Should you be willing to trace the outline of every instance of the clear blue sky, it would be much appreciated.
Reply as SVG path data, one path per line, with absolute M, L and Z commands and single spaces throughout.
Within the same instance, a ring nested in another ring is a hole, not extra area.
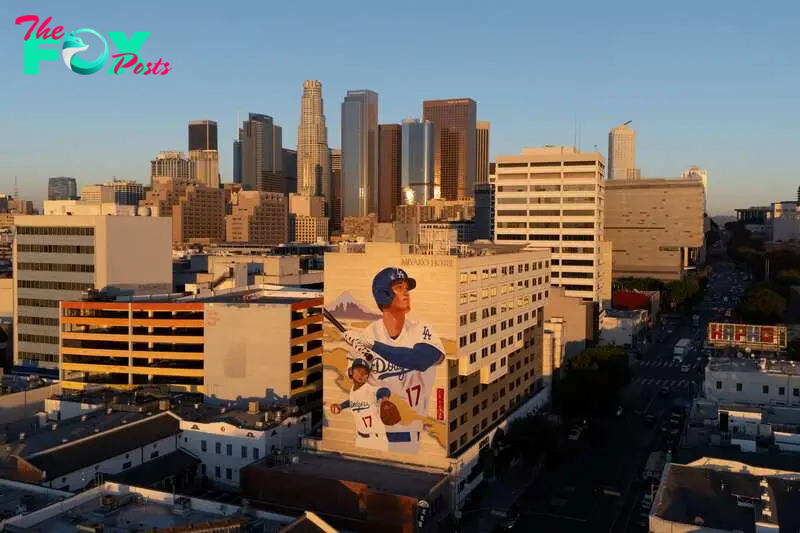
M 272 115 L 284 129 L 284 147 L 294 147 L 303 79 L 321 79 L 331 146 L 339 146 L 340 104 L 347 89 L 369 88 L 380 93 L 380 122 L 420 116 L 422 99 L 472 97 L 478 102 L 478 118 L 492 122 L 491 155 L 515 153 L 523 146 L 572 143 L 575 118 L 582 124 L 581 148 L 607 150 L 607 131 L 617 123 L 631 119 L 638 132 L 638 165 L 646 176 L 675 176 L 692 163 L 710 169 L 710 210 L 716 215 L 740 206 L 794 198 L 800 178 L 797 138 L 800 130 L 799 3 L 771 2 L 762 6 L 742 1 L 613 2 L 453 1 L 284 1 L 140 0 L 136 2 L 0 0 L 0 59 L 5 70 L 0 81 L 0 190 L 11 191 L 15 174 L 23 197 L 42 199 L 49 175 L 74 175 L 82 186 L 117 176 L 149 181 L 149 160 L 161 149 L 186 149 L 186 121 L 206 117 L 220 122 L 222 180 L 230 181 L 232 172 L 231 142 L 236 133 L 236 113 L 258 112 Z M 90 28 L 105 34 L 108 30 L 152 32 L 139 54 L 149 62 L 162 58 L 174 67 L 167 76 L 106 76 L 105 71 L 86 77 L 69 72 L 62 61 L 42 62 L 39 76 L 23 76 L 23 27 L 13 25 L 17 16 L 36 14 L 70 30 Z

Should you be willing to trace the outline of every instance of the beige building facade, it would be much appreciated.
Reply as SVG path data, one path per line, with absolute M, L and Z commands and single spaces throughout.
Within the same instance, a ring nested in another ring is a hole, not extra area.
M 189 185 L 182 196 L 172 207 L 173 243 L 211 243 L 224 242 L 226 235 L 225 214 L 226 210 L 224 190 L 195 185 Z
M 198 184 L 213 188 L 218 188 L 220 183 L 219 160 L 219 152 L 216 150 L 191 150 L 188 154 L 190 160 L 194 162 L 195 176 L 195 180 Z
M 293 228 L 292 242 L 313 244 L 320 241 L 327 242 L 329 234 L 328 217 L 317 217 L 297 215 L 291 215 L 290 224 Z
M 549 254 L 543 250 L 529 251 L 491 245 L 466 247 L 459 254 L 417 254 L 406 244 L 369 242 L 364 248 L 325 254 L 325 308 L 353 335 L 415 350 L 406 367 L 401 365 L 377 345 L 369 370 L 374 389 L 387 391 L 401 414 L 401 420 L 390 426 L 357 402 L 375 402 L 369 391 L 354 387 L 352 361 L 363 356 L 349 347 L 333 322 L 325 321 L 323 328 L 324 369 L 323 374 L 324 410 L 323 439 L 318 445 L 323 450 L 384 461 L 391 461 L 446 470 L 450 468 L 459 497 L 468 494 L 483 478 L 476 467 L 480 450 L 490 443 L 496 430 L 549 396 L 542 362 L 544 310 L 549 294 Z M 413 279 L 413 289 L 409 292 L 410 304 L 400 334 L 392 342 L 383 336 L 392 315 L 383 314 L 378 305 L 387 306 L 379 281 L 377 292 L 373 289 L 374 277 L 387 283 L 392 279 Z M 361 406 L 356 411 L 346 406 Z
M 170 292 L 172 285 L 172 269 L 169 219 L 156 217 L 63 215 L 59 216 L 16 216 L 16 235 L 13 254 L 15 280 L 14 321 L 14 363 L 18 365 L 55 369 L 58 363 L 59 327 L 59 301 L 79 299 L 89 290 L 102 289 L 112 292 Z
M 605 159 L 597 152 L 580 152 L 570 147 L 524 148 L 520 155 L 497 156 L 495 183 L 496 187 L 495 242 L 504 245 L 526 245 L 549 250 L 552 255 L 552 285 L 566 288 L 566 295 L 601 302 L 604 289 L 603 244 L 603 214 L 605 207 Z
M 297 215 L 311 217 L 325 217 L 325 199 L 321 196 L 308 196 L 297 194 L 289 194 L 289 212 Z
M 701 181 L 696 179 L 644 179 L 640 180 L 609 180 L 606 185 L 605 238 L 613 244 L 613 277 L 650 277 L 666 281 L 677 280 L 703 256 L 704 238 L 704 188 Z
M 151 184 L 156 177 L 171 177 L 178 181 L 189 183 L 194 182 L 195 178 L 195 162 L 188 157 L 185 153 L 176 151 L 164 151 L 156 155 L 156 158 L 151 161 Z
M 287 242 L 288 238 L 288 217 L 286 196 L 280 193 L 275 193 L 255 191 L 241 191 L 236 196 L 236 204 L 232 206 L 232 213 L 225 217 L 227 242 L 246 243 L 257 245 L 275 245 Z
M 608 159 L 608 179 L 640 179 L 640 172 L 636 165 L 636 131 L 627 124 L 627 122 L 611 129 L 609 136 Z

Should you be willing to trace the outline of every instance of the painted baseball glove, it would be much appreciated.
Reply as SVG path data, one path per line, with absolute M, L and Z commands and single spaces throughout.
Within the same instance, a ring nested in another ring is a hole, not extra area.
M 401 415 L 396 405 L 390 399 L 385 399 L 381 401 L 380 408 L 380 416 L 384 425 L 389 426 L 393 426 L 401 421 Z

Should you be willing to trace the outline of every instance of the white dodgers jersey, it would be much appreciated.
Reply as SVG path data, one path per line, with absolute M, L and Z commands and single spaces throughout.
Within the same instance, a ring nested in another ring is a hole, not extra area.
M 361 434 L 373 436 L 376 434 L 383 436 L 385 429 L 380 417 L 379 403 L 376 397 L 378 388 L 368 382 L 357 389 L 352 389 L 349 396 L 350 408 L 353 414 L 355 421 L 356 431 Z
M 397 366 L 378 356 L 371 363 L 370 379 L 378 388 L 385 387 L 389 388 L 393 398 L 399 398 L 405 401 L 415 412 L 424 417 L 429 416 L 428 409 L 438 364 L 435 363 L 425 370 L 411 370 Z M 445 350 L 440 339 L 430 326 L 407 319 L 399 336 L 393 339 L 388 333 L 381 318 L 365 328 L 361 334 L 362 338 L 379 342 L 391 346 L 412 348 L 417 344 L 428 344 L 434 347 L 444 356 Z M 409 424 L 386 427 L 387 431 L 419 431 L 423 423 L 418 420 Z

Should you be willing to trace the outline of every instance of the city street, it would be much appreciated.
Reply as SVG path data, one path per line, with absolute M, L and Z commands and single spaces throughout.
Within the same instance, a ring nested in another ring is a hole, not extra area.
M 577 442 L 570 442 L 554 468 L 541 474 L 518 501 L 519 519 L 514 531 L 569 532 L 621 532 L 648 531 L 642 525 L 647 513 L 641 504 L 646 487 L 642 480 L 642 472 L 651 451 L 671 449 L 675 437 L 670 437 L 669 420 L 673 403 L 680 401 L 689 402 L 701 389 L 703 361 L 701 349 L 707 323 L 717 317 L 719 304 L 734 306 L 736 301 L 730 296 L 740 277 L 731 263 L 719 262 L 714 265 L 714 272 L 703 302 L 694 311 L 700 315 L 700 328 L 693 328 L 691 314 L 654 330 L 652 343 L 646 346 L 641 358 L 631 357 L 631 382 L 621 394 L 622 415 L 591 421 L 589 431 Z M 691 338 L 697 347 L 686 358 L 683 364 L 689 364 L 688 372 L 682 372 L 681 363 L 673 361 L 673 348 L 680 338 Z

